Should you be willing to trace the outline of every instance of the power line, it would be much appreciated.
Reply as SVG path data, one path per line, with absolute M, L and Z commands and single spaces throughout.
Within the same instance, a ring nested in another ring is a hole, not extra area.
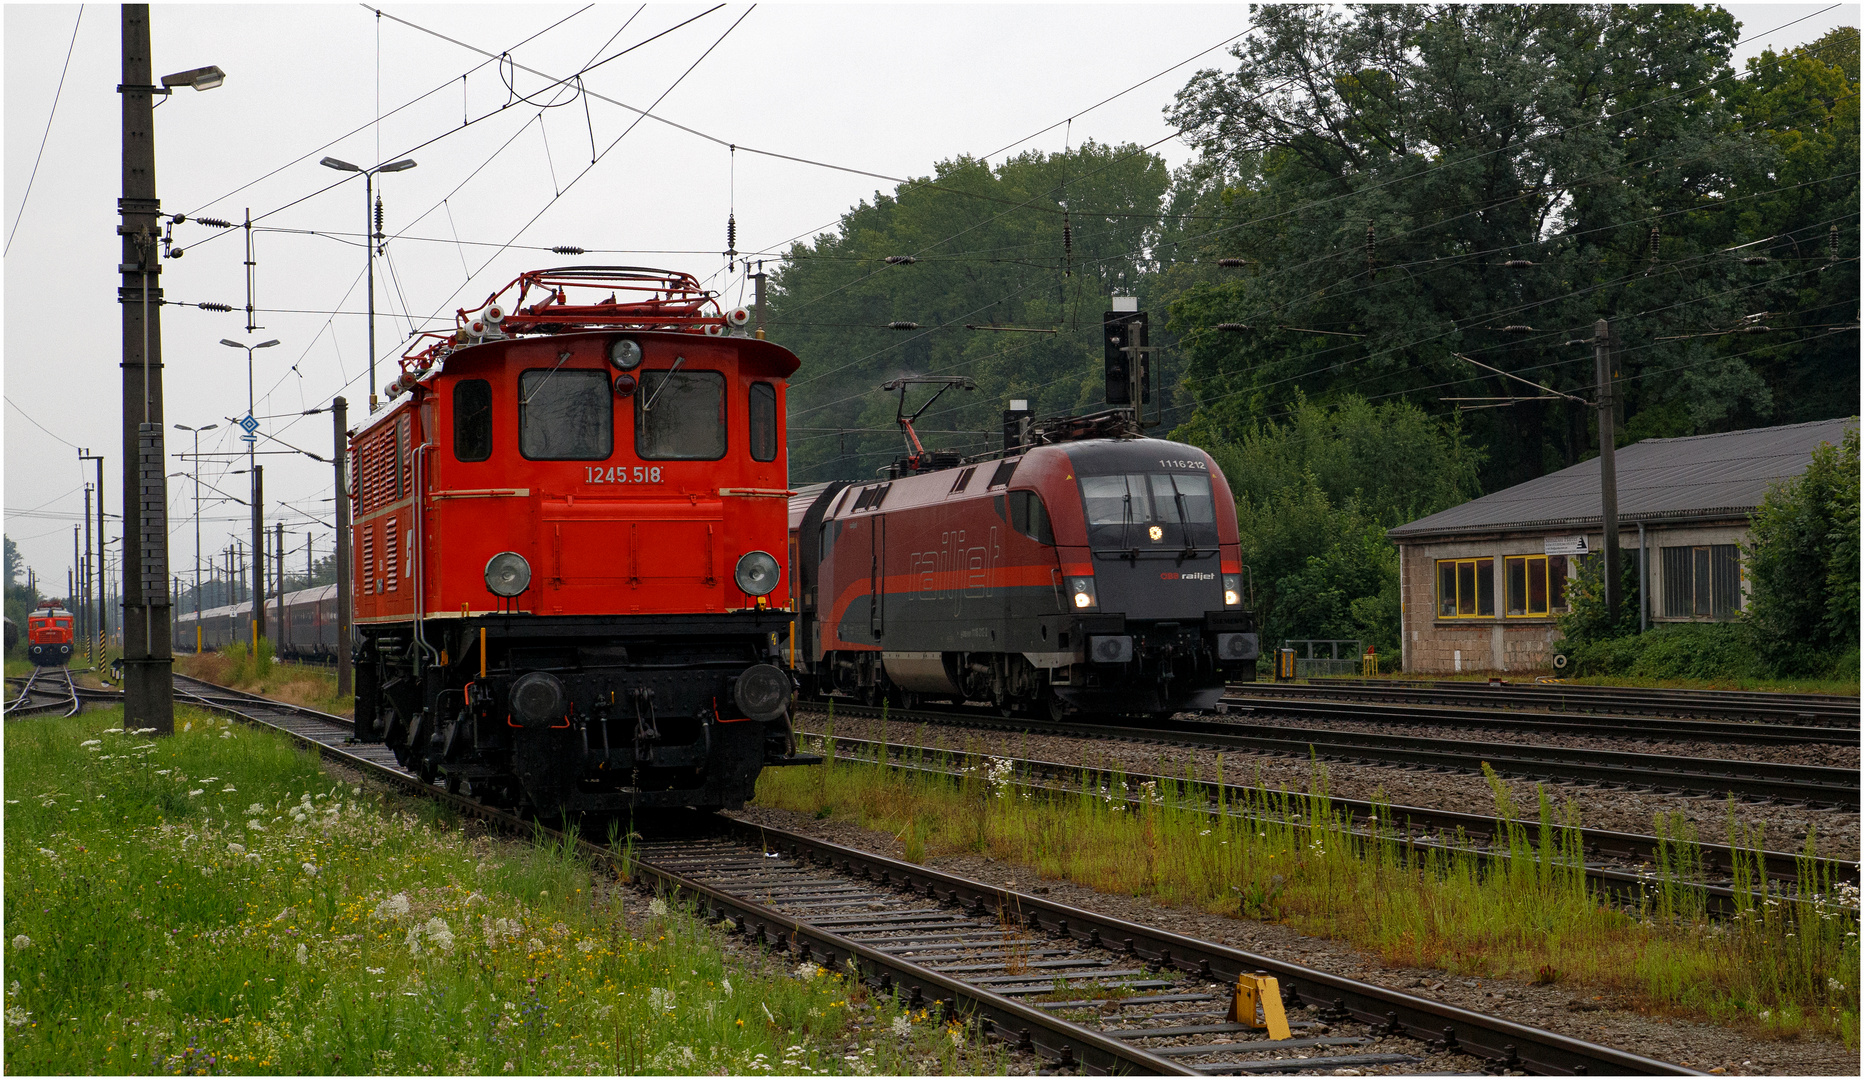
M 37 173 L 62 94 L 62 90 L 85 7 L 80 4 L 67 53 L 56 89 L 54 99 L 19 210 L 9 232 L 5 246 L 0 255 L 10 252 L 10 247 L 26 208 Z

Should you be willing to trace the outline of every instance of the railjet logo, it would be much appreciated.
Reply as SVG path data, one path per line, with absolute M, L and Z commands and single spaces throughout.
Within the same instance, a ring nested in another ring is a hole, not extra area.
M 1206 581 L 1216 580 L 1216 574 L 1207 572 L 1191 572 L 1187 573 L 1173 572 L 1162 572 L 1160 576 L 1161 580 Z

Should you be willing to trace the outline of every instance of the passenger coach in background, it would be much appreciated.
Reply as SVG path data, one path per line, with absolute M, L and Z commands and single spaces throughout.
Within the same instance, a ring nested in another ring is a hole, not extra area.
M 688 274 L 594 266 L 529 272 L 404 359 L 390 399 L 351 439 L 358 738 L 389 743 L 405 766 L 497 804 L 523 804 L 543 813 L 743 805 L 762 766 L 818 761 L 795 753 L 787 717 L 793 686 L 777 652 L 791 616 L 769 600 L 781 596 L 788 471 L 783 430 L 785 379 L 799 367 L 795 355 L 748 332 L 749 311 L 724 312 Z
M 791 501 L 791 527 L 798 627 L 794 661 L 807 690 L 910 705 L 922 699 L 991 701 L 1006 715 L 1020 712 L 1058 719 L 1072 713 L 1164 715 L 1214 706 L 1228 680 L 1253 680 L 1259 648 L 1254 616 L 1246 609 L 1233 495 L 1206 452 L 1185 444 L 1141 437 L 1124 411 L 1044 423 L 1033 442 L 990 460 L 947 464 L 941 455 L 919 455 L 894 466 L 896 478 L 861 484 L 833 483 Z

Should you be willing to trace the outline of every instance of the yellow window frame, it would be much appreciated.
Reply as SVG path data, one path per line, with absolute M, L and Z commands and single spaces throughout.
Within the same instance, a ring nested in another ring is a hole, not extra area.
M 1550 595 L 1548 572 L 1548 555 L 1504 556 L 1505 603 L 1506 618 L 1544 618 L 1550 615 Z
M 1494 618 L 1494 561 L 1492 557 L 1436 560 L 1435 616 L 1440 619 Z

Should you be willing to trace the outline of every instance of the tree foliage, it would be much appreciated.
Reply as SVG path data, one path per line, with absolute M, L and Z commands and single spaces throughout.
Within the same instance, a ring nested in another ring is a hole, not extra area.
M 1398 554 L 1384 530 L 1472 498 L 1481 455 L 1465 442 L 1459 429 L 1403 402 L 1371 403 L 1350 396 L 1328 407 L 1299 399 L 1286 421 L 1254 423 L 1235 431 L 1191 424 L 1173 435 L 1206 448 L 1224 471 L 1237 500 L 1242 555 L 1249 569 L 1265 640 L 1356 638 L 1388 655 L 1398 649 Z
M 1743 81 L 1727 66 L 1737 27 L 1725 10 L 1672 5 L 1378 6 L 1347 8 L 1291 6 L 1257 8 L 1258 33 L 1233 48 L 1238 68 L 1197 74 L 1168 112 L 1206 155 L 1193 204 L 1222 223 L 1185 231 L 1178 258 L 1203 264 L 1178 276 L 1171 309 L 1201 413 L 1217 425 L 1285 409 L 1293 393 L 1403 396 L 1441 412 L 1444 398 L 1539 397 L 1531 388 L 1464 363 L 1458 353 L 1580 398 L 1592 397 L 1593 350 L 1577 343 L 1601 316 L 1611 320 L 1629 437 L 1687 434 L 1832 415 L 1834 402 L 1856 394 L 1855 336 L 1835 338 L 1832 325 L 1855 318 L 1856 126 L 1855 34 L 1757 62 Z M 1591 456 L 1591 413 L 1582 402 L 1533 400 L 1471 412 L 1468 436 L 1489 451 L 1482 486 L 1493 491 Z M 1781 311 L 1762 350 L 1752 334 L 1720 334 L 1758 310 Z M 1839 262 L 1824 257 L 1831 224 L 1839 225 Z M 1235 271 L 1211 267 L 1216 256 L 1244 260 Z M 1791 390 L 1814 381 L 1822 387 L 1810 401 Z
M 1850 653 L 1843 663 L 1855 675 L 1859 642 L 1859 434 L 1854 427 L 1840 446 L 1825 444 L 1816 449 L 1808 469 L 1791 483 L 1775 486 L 1755 514 L 1751 539 L 1745 552 L 1750 589 L 1746 614 L 1761 652 L 1778 672 L 1789 675 L 1822 673 L 1839 654 Z
M 1101 317 L 1110 294 L 1146 295 L 1145 242 L 1170 181 L 1161 159 L 1136 147 L 1087 144 L 1064 154 L 1027 153 L 995 167 L 968 157 L 939 163 L 934 175 L 862 203 L 843 216 L 838 231 L 796 245 L 772 279 L 768 303 L 771 336 L 806 360 L 791 384 L 789 406 L 792 474 L 796 483 L 870 475 L 900 453 L 901 439 L 894 421 L 898 398 L 878 391 L 879 384 L 901 375 L 968 375 L 978 381 L 976 392 L 948 391 L 919 424 L 927 443 L 980 452 L 1001 438 L 1000 412 L 1011 398 L 1027 398 L 1041 415 L 1103 408 Z M 908 399 L 909 412 L 927 396 L 922 389 Z M 887 329 L 894 322 L 917 323 L 915 331 Z M 966 330 L 991 325 L 1027 330 Z M 887 263 L 903 255 L 913 263 Z

